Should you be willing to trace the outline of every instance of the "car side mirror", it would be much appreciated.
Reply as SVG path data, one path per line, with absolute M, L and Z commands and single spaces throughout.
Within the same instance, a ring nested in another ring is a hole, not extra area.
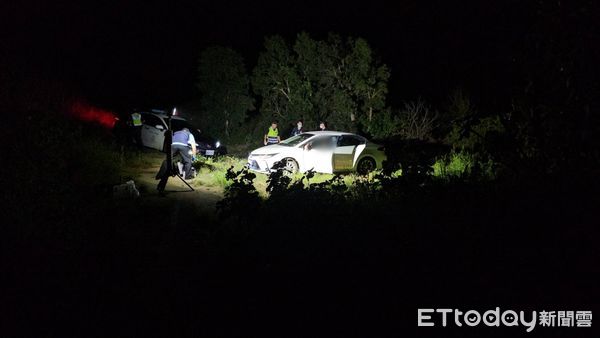
M 159 130 L 164 130 L 164 127 L 161 125 L 156 125 L 155 127 Z
M 310 144 L 306 144 L 304 147 L 304 150 L 309 151 L 312 149 L 312 145 L 309 143 Z

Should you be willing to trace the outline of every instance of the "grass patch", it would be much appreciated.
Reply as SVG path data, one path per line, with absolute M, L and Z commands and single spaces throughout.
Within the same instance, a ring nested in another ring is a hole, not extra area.
M 476 177 L 487 180 L 494 179 L 496 176 L 496 163 L 488 157 L 477 156 L 466 151 L 454 151 L 439 158 L 433 165 L 433 175 L 439 178 L 448 180 L 450 179 Z
M 226 176 L 227 169 L 233 166 L 235 170 L 239 170 L 246 164 L 246 160 L 235 156 L 221 156 L 217 158 L 208 157 L 199 157 L 193 164 L 194 168 L 196 169 L 197 175 L 193 182 L 196 185 L 201 185 L 210 187 L 225 188 L 231 183 L 227 181 Z
M 232 167 L 237 171 L 243 168 L 248 161 L 244 158 L 229 155 L 216 158 L 211 158 L 201 157 L 192 164 L 196 170 L 197 175 L 193 182 L 194 185 L 211 187 L 224 189 L 232 183 L 226 179 L 227 170 Z M 268 175 L 263 173 L 255 173 L 254 186 L 262 197 L 267 197 L 266 189 L 267 185 Z M 320 183 L 333 179 L 334 175 L 329 174 L 316 173 L 309 181 L 304 180 L 304 185 Z M 353 185 L 355 181 L 362 177 L 352 173 L 343 175 L 343 180 L 349 187 Z M 292 176 L 293 181 L 297 181 L 304 178 L 304 173 L 297 173 Z M 374 173 L 368 177 L 372 178 Z
M 465 152 L 453 152 L 449 154 L 444 156 L 436 161 L 433 166 L 433 175 L 437 177 L 442 178 L 462 177 L 469 174 L 471 170 L 473 163 L 473 156 Z

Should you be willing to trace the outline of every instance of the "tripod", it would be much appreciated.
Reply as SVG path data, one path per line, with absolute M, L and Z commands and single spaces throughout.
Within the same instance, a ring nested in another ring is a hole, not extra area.
M 157 186 L 157 189 L 161 194 L 164 193 L 168 178 L 172 176 L 177 177 L 191 190 L 189 191 L 194 191 L 194 189 L 181 175 L 178 168 L 175 168 L 175 165 L 172 160 L 166 159 L 163 163 L 159 172 L 156 177 L 160 180 Z
M 173 160 L 172 148 L 171 146 L 173 134 L 171 124 L 171 118 L 170 116 L 167 118 L 168 122 L 168 129 L 165 133 L 165 142 L 164 151 L 165 149 L 166 158 L 163 162 L 159 171 L 156 176 L 156 179 L 161 179 L 157 186 L 157 190 L 158 190 L 160 194 L 163 194 L 169 177 L 174 176 L 178 177 L 190 190 L 190 191 L 194 191 L 193 187 L 179 174 L 179 169 L 174 167 L 175 164 Z

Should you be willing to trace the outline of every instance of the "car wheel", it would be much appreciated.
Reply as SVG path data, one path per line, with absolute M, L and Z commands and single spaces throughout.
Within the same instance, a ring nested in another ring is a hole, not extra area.
M 361 159 L 358 163 L 357 168 L 357 172 L 361 175 L 365 175 L 369 173 L 374 170 L 375 170 L 376 166 L 375 161 L 371 158 L 369 157 Z
M 299 167 L 297 162 L 293 159 L 291 158 L 287 158 L 285 163 L 286 163 L 285 167 L 288 172 L 294 173 L 298 172 Z

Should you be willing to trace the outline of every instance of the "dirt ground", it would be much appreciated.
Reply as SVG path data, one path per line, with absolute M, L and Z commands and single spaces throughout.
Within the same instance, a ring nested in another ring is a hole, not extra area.
M 216 203 L 223 198 L 223 190 L 219 187 L 207 187 L 199 184 L 196 180 L 189 182 L 195 190 L 191 191 L 179 177 L 170 177 L 167 183 L 164 195 L 160 195 L 156 188 L 159 181 L 154 178 L 159 169 L 164 156 L 160 153 L 149 153 L 144 155 L 151 164 L 147 167 L 138 169 L 135 173 L 137 174 L 134 179 L 136 185 L 140 191 L 140 205 L 143 207 L 157 207 L 162 208 L 168 206 L 172 206 L 175 219 L 171 222 L 178 222 L 178 215 L 182 210 L 189 215 L 216 215 Z

